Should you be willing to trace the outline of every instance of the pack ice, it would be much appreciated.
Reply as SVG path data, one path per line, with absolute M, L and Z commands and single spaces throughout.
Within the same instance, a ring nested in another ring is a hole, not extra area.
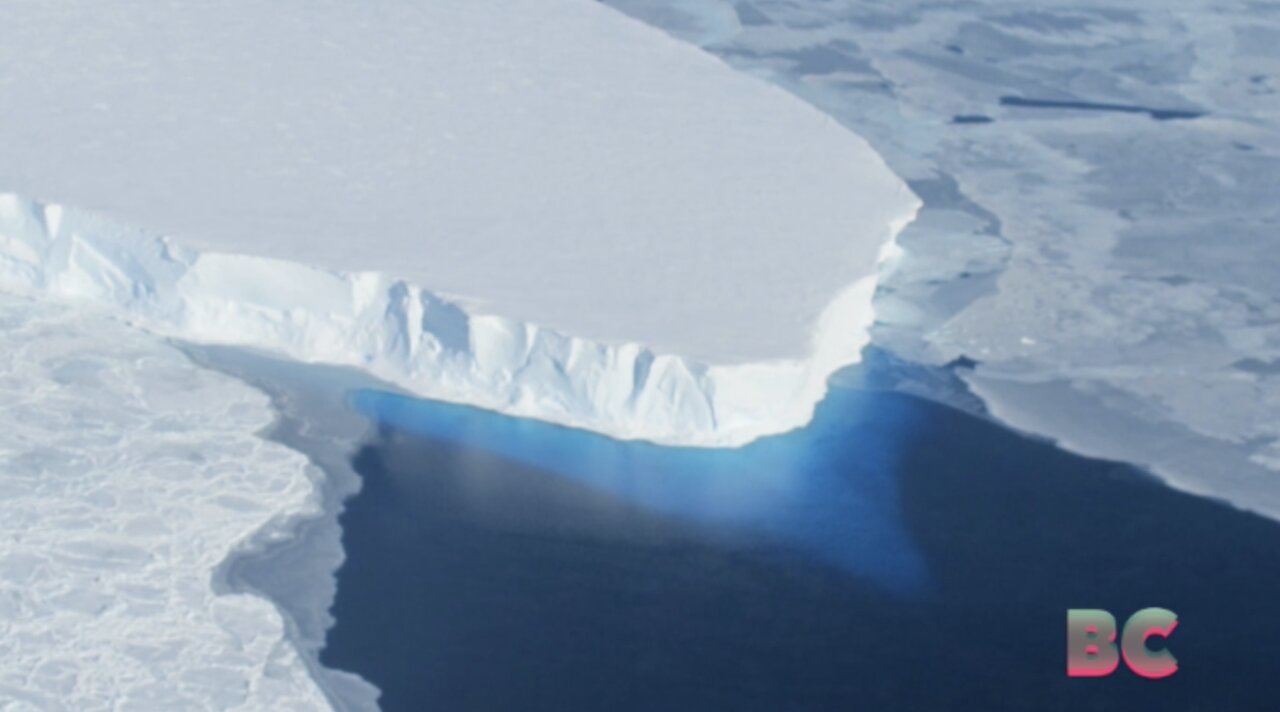
M 805 423 L 832 370 L 856 360 L 870 327 L 878 263 L 919 204 L 864 140 L 795 98 L 590 0 L 440 0 L 384 3 L 233 0 L 222 3 L 52 0 L 4 3 L 0 42 L 0 288 L 92 303 L 150 330 L 191 340 L 254 346 L 302 360 L 357 366 L 419 394 L 597 430 L 620 437 L 699 445 L 732 445 Z
M 0 709 L 10 712 L 69 710 L 261 710 L 300 712 L 328 709 L 328 697 L 312 675 L 312 652 L 296 646 L 289 621 L 263 597 L 226 590 L 220 570 L 230 555 L 242 553 L 256 536 L 268 541 L 287 536 L 296 520 L 316 515 L 321 501 L 305 456 L 253 435 L 274 417 L 266 396 L 224 375 L 194 367 L 178 350 L 110 320 L 0 294 Z M 316 677 L 334 684 L 351 676 L 325 670 Z

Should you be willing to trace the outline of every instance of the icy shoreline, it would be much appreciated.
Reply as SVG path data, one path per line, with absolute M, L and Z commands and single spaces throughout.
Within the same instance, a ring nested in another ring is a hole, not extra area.
M 0 429 L 0 591 L 0 697 L 20 709 L 189 708 L 315 710 L 328 705 L 280 610 L 263 596 L 222 588 L 220 570 L 251 541 L 286 536 L 290 522 L 318 514 L 317 483 L 302 454 L 254 435 L 275 416 L 264 394 L 236 379 L 195 366 L 174 347 L 94 313 L 0 295 L 0 412 L 4 427 Z
M 11 194 L 0 195 L 0 289 L 90 303 L 153 333 L 200 343 L 254 347 L 304 362 L 351 366 L 419 395 L 597 431 L 614 437 L 693 446 L 733 446 L 806 424 L 826 390 L 826 377 L 842 366 L 857 362 L 875 316 L 870 307 L 878 275 L 862 276 L 836 296 L 821 316 L 808 357 L 713 365 L 674 354 L 656 353 L 642 344 L 596 342 L 495 315 L 475 314 L 422 288 L 372 272 L 342 273 L 269 258 L 195 251 L 86 212 L 29 201 Z M 880 263 L 893 254 L 893 239 L 909 220 L 886 226 Z
M 353 369 L 310 365 L 299 368 L 298 364 L 236 347 L 208 347 L 177 343 L 178 347 L 199 367 L 222 374 L 268 396 L 274 421 L 257 436 L 306 457 L 319 506 L 278 522 L 251 535 L 215 571 L 215 590 L 254 595 L 270 600 L 285 621 L 285 634 L 313 679 L 336 711 L 361 712 L 378 710 L 379 689 L 355 673 L 324 665 L 319 659 L 334 621 L 331 612 L 337 584 L 336 573 L 346 559 L 339 520 L 345 500 L 359 492 L 362 482 L 350 465 L 350 456 L 372 425 L 347 407 L 343 399 L 349 388 L 388 387 Z

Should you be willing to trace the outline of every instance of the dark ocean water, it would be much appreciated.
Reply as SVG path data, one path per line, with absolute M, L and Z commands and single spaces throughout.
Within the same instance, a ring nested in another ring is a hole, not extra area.
M 353 405 L 378 423 L 378 433 L 353 459 L 365 485 L 340 518 L 348 560 L 339 572 L 335 617 L 321 661 L 357 673 L 382 688 L 384 710 L 502 711 L 755 710 L 1277 710 L 1280 702 L 1280 525 L 1214 502 L 1179 493 L 1126 466 L 1074 456 L 965 413 L 905 395 L 835 388 L 809 427 L 734 450 L 690 450 L 631 443 L 466 408 L 370 391 L 355 393 Z M 1171 679 L 1142 680 L 1123 667 L 1108 679 L 1068 679 L 1065 674 L 1065 617 L 1067 608 L 1109 608 L 1121 623 L 1134 611 L 1154 605 L 1174 610 L 1181 623 L 1167 643 L 1182 667 Z

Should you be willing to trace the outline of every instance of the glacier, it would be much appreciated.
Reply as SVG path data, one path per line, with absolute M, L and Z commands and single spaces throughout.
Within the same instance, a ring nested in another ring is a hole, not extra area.
M 255 347 L 303 361 L 355 366 L 417 394 L 664 444 L 731 446 L 807 423 L 832 371 L 857 360 L 874 320 L 872 297 L 895 237 L 913 219 L 920 202 L 865 141 L 816 109 L 764 81 L 738 73 L 710 55 L 591 0 L 509 3 L 485 0 L 385 4 L 284 2 L 173 3 L 58 1 L 9 5 L 0 32 L 0 279 L 0 289 L 88 304 L 150 331 L 194 341 Z

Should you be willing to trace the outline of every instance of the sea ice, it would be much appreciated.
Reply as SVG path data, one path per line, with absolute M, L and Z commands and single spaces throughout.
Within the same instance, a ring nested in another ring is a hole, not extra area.
M 265 396 L 232 378 L 194 367 L 175 347 L 99 316 L 0 295 L 0 707 L 6 710 L 191 709 L 313 711 L 329 705 L 287 632 L 289 624 L 266 599 L 219 591 L 218 567 L 253 535 L 282 535 L 293 518 L 311 513 L 319 506 L 305 456 L 254 436 L 273 419 Z

